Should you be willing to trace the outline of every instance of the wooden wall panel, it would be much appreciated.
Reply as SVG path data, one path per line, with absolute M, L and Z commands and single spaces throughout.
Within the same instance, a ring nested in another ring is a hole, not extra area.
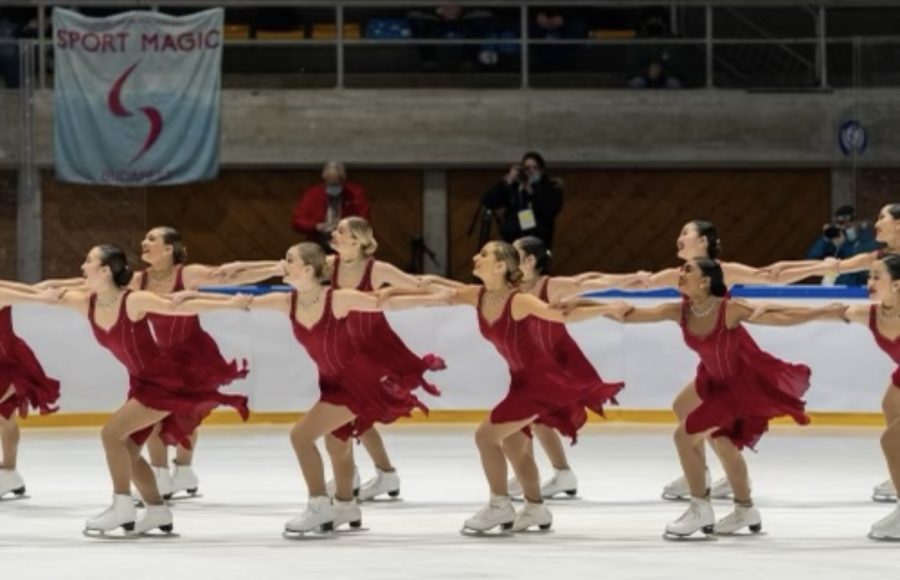
M 172 225 L 184 233 L 191 261 L 214 264 L 237 259 L 281 258 L 288 247 L 303 238 L 291 228 L 291 213 L 302 189 L 318 180 L 319 172 L 310 170 L 228 170 L 213 182 L 160 188 L 121 188 L 81 186 L 56 182 L 50 174 L 44 175 L 44 272 L 47 277 L 78 275 L 78 268 L 85 253 L 92 245 L 102 242 L 116 243 L 127 249 L 135 265 L 139 266 L 138 244 L 148 228 L 158 225 Z M 410 237 L 422 234 L 421 172 L 409 170 L 361 170 L 351 171 L 351 178 L 366 187 L 372 208 L 380 258 L 404 266 L 408 262 Z
M 717 225 L 723 238 L 724 258 L 759 265 L 787 258 L 801 258 L 830 214 L 830 174 L 828 170 L 562 170 L 553 174 L 565 182 L 566 202 L 557 223 L 555 255 L 558 274 L 568 274 L 593 269 L 613 272 L 660 268 L 676 264 L 674 243 L 683 224 L 692 219 L 708 219 Z M 466 230 L 483 191 L 505 173 L 499 168 L 495 171 L 452 171 L 449 178 L 451 262 L 452 274 L 459 279 L 468 279 L 471 257 L 475 250 L 477 236 L 467 237 Z
M 857 187 L 857 212 L 860 217 L 874 222 L 883 206 L 890 203 L 900 203 L 900 170 L 866 170 L 860 172 Z

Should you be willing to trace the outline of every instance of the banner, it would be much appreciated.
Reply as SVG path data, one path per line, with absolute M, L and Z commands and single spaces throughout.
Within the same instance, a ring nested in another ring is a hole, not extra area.
M 91 18 L 57 7 L 53 12 L 55 56 L 54 117 L 54 150 L 56 177 L 62 181 L 132 186 L 177 184 L 216 178 L 218 170 L 223 9 L 215 9 L 180 17 L 145 11 L 126 12 L 105 18 Z

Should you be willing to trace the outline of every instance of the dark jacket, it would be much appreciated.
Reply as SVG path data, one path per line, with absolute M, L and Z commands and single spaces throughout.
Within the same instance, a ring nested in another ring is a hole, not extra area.
M 533 185 L 530 194 L 518 181 L 510 184 L 503 180 L 491 187 L 482 197 L 482 205 L 489 210 L 504 209 L 501 219 L 500 234 L 502 239 L 510 243 L 525 235 L 533 235 L 544 241 L 548 247 L 552 246 L 556 219 L 563 206 L 563 191 L 559 182 L 543 175 L 539 181 Z M 533 210 L 537 227 L 524 231 L 520 228 L 518 211 L 529 208 Z

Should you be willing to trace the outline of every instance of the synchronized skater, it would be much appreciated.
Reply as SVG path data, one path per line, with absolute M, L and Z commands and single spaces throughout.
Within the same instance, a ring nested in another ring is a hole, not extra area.
M 121 527 L 129 535 L 174 531 L 173 516 L 165 501 L 171 494 L 198 489 L 190 462 L 198 425 L 216 406 L 232 406 L 246 419 L 249 413 L 246 396 L 223 393 L 220 389 L 249 372 L 245 365 L 224 358 L 214 340 L 201 327 L 196 314 L 217 309 L 274 310 L 287 316 L 294 335 L 318 368 L 320 398 L 291 428 L 290 439 L 310 495 L 304 512 L 285 523 L 286 536 L 316 535 L 347 525 L 357 530 L 363 523 L 358 501 L 399 494 L 400 480 L 375 426 L 428 409 L 416 392 L 441 393 L 424 375 L 445 368 L 440 356 L 414 354 L 390 327 L 383 310 L 462 304 L 475 308 L 479 331 L 504 359 L 510 374 L 508 392 L 476 430 L 475 440 L 490 493 L 488 504 L 463 523 L 464 533 L 548 530 L 554 519 L 543 500 L 562 494 L 575 496 L 577 484 L 560 436 L 575 440 L 590 411 L 603 415 L 603 406 L 615 402 L 624 383 L 604 381 L 565 329 L 565 324 L 601 316 L 625 323 L 671 321 L 680 325 L 685 343 L 700 359 L 695 379 L 680 392 L 673 405 L 678 421 L 674 442 L 684 475 L 665 487 L 663 497 L 691 499 L 685 513 L 665 527 L 666 537 L 677 539 L 761 531 L 762 519 L 752 500 L 750 480 L 741 449 L 755 446 L 773 418 L 785 416 L 802 425 L 809 422 L 803 399 L 811 380 L 807 366 L 783 361 L 758 348 L 744 324 L 787 325 L 819 320 L 867 323 L 880 347 L 900 365 L 900 255 L 900 205 L 888 205 L 879 214 L 875 233 L 885 249 L 846 260 L 780 262 L 760 269 L 719 260 L 719 232 L 707 221 L 686 223 L 676 243 L 684 266 L 655 273 L 587 274 L 571 278 L 550 276 L 551 254 L 538 238 L 524 238 L 513 244 L 490 242 L 473 257 L 473 274 L 481 284 L 467 285 L 433 276 L 414 277 L 372 257 L 377 246 L 371 226 L 359 217 L 342 220 L 332 237 L 333 257 L 311 242 L 292 246 L 281 261 L 238 262 L 216 266 L 187 265 L 182 236 L 169 227 L 151 229 L 140 246 L 147 269 L 135 276 L 121 248 L 103 245 L 90 249 L 78 280 L 48 281 L 35 286 L 0 282 L 0 377 L 0 430 L 4 457 L 0 469 L 0 495 L 22 496 L 26 486 L 15 468 L 19 435 L 15 414 L 55 412 L 61 385 L 46 375 L 29 347 L 13 333 L 9 305 L 33 301 L 69 307 L 86 317 L 98 343 L 112 352 L 129 371 L 128 397 L 100 431 L 113 488 L 113 505 L 84 525 L 86 534 L 108 534 Z M 876 304 L 809 308 L 780 304 L 752 305 L 730 297 L 726 283 L 779 284 L 819 274 L 870 270 L 869 290 Z M 885 429 L 882 445 L 891 479 L 875 497 L 889 498 L 900 479 L 900 376 L 893 376 L 884 398 Z M 636 308 L 623 301 L 605 302 L 580 297 L 589 289 L 677 286 L 683 300 Z M 198 292 L 203 286 L 254 282 L 281 275 L 293 290 L 252 297 Z M 361 440 L 376 466 L 376 476 L 360 486 L 351 443 Z M 900 541 L 900 507 L 872 526 L 871 539 Z M 553 464 L 554 476 L 541 485 L 531 438 L 535 435 Z M 706 464 L 704 441 L 708 441 L 723 465 L 726 481 L 712 483 Z M 316 442 L 322 437 L 333 466 L 333 490 L 328 487 Z M 733 497 L 734 511 L 716 521 L 710 498 Z M 169 473 L 166 446 L 178 446 L 174 474 Z M 139 514 L 130 490 L 133 482 L 146 509 Z M 522 494 L 524 505 L 517 513 L 510 498 Z M 150 449 L 152 467 L 140 454 L 145 442 Z M 516 477 L 507 479 L 508 462 Z

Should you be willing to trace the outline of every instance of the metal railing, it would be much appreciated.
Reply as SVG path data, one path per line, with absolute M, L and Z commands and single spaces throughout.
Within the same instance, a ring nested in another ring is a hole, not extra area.
M 357 74 L 349 63 L 359 61 L 359 52 L 377 47 L 400 51 L 412 48 L 461 48 L 476 49 L 487 46 L 506 53 L 507 67 L 480 70 L 471 74 L 486 76 L 493 72 L 516 77 L 502 85 L 528 88 L 548 83 L 533 83 L 535 76 L 548 74 L 535 69 L 535 61 L 546 50 L 569 48 L 590 52 L 587 61 L 600 62 L 605 51 L 615 59 L 625 48 L 633 55 L 644 49 L 670 50 L 681 47 L 692 55 L 682 66 L 683 71 L 695 71 L 694 80 L 687 86 L 766 88 L 802 87 L 829 89 L 829 53 L 848 47 L 857 52 L 874 45 L 891 46 L 900 45 L 900 36 L 862 37 L 828 37 L 826 24 L 829 10 L 836 6 L 860 6 L 856 3 L 833 0 L 808 3 L 795 3 L 790 1 L 762 0 L 752 3 L 725 0 L 707 1 L 680 0 L 674 4 L 663 4 L 675 14 L 678 10 L 703 10 L 703 34 L 690 37 L 679 36 L 620 38 L 534 38 L 529 35 L 531 18 L 538 7 L 549 3 L 519 0 L 458 1 L 460 5 L 502 9 L 517 14 L 515 38 L 347 38 L 344 25 L 352 19 L 347 16 L 363 8 L 367 10 L 436 7 L 438 0 L 372 2 L 359 0 L 328 1 L 266 0 L 264 6 L 252 0 L 204 0 L 156 2 L 141 1 L 127 2 L 81 0 L 75 6 L 126 9 L 200 8 L 214 6 L 262 9 L 283 7 L 326 9 L 334 26 L 334 38 L 272 39 L 225 39 L 226 55 L 245 50 L 287 49 L 301 52 L 305 49 L 329 50 L 334 54 L 317 59 L 327 63 L 327 84 L 336 88 L 354 86 L 347 81 Z M 762 6 L 787 8 L 810 7 L 810 17 L 814 20 L 815 36 L 783 37 L 770 36 L 761 28 L 756 39 L 715 36 L 717 10 L 733 11 L 735 6 Z M 43 89 L 49 86 L 52 39 L 48 35 L 49 8 L 74 4 L 63 0 L 11 0 L 4 4 L 34 8 L 37 27 L 37 86 Z M 660 6 L 659 2 L 623 2 L 614 0 L 565 0 L 558 3 L 567 7 L 614 7 L 629 10 L 650 6 Z M 768 85 L 765 76 L 746 69 L 747 65 L 769 70 L 782 67 L 785 71 L 770 70 Z M 870 0 L 865 5 L 880 6 L 890 3 Z M 577 69 L 572 74 L 592 74 L 591 70 Z M 607 86 L 624 86 L 613 82 L 607 81 Z

